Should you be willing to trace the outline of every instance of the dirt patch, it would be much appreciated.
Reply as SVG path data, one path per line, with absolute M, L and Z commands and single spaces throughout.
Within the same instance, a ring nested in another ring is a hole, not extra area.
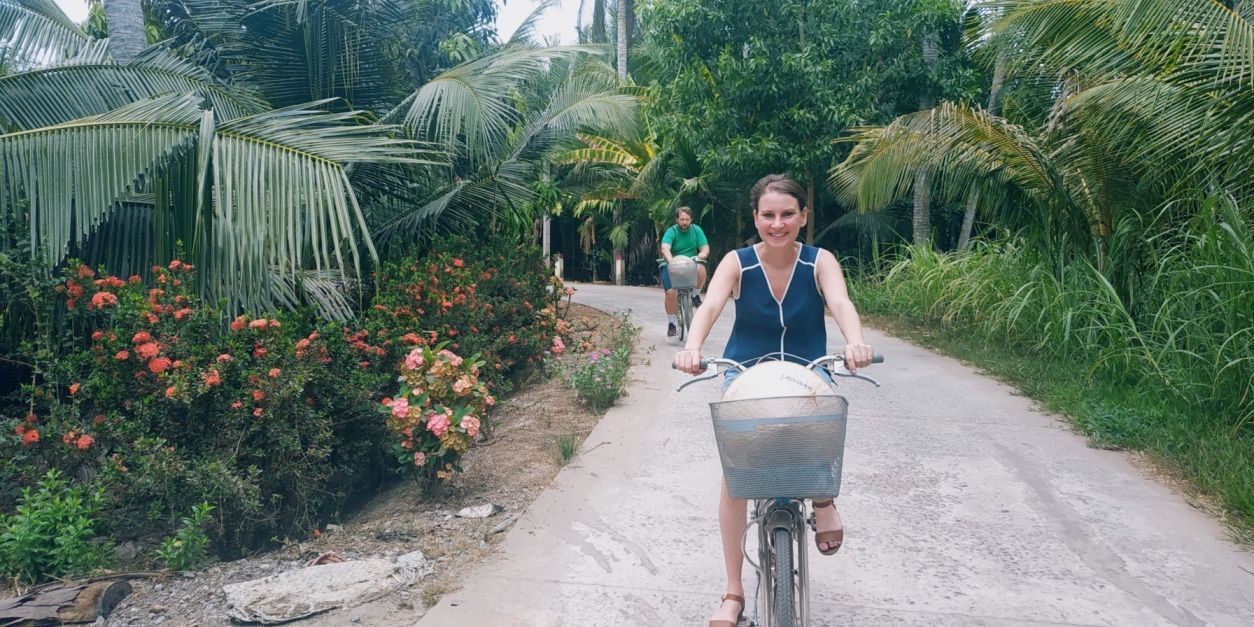
M 563 464 L 563 447 L 568 454 L 591 432 L 600 418 L 579 402 L 562 377 L 537 374 L 519 392 L 499 402 L 493 414 L 495 428 L 491 440 L 475 445 L 461 463 L 465 470 L 434 494 L 423 495 L 412 482 L 402 482 L 390 488 L 339 525 L 328 525 L 318 537 L 290 543 L 278 549 L 234 562 L 215 564 L 202 571 L 133 581 L 135 589 L 106 622 L 111 626 L 167 624 L 196 626 L 229 625 L 222 586 L 299 568 L 320 555 L 334 553 L 345 560 L 398 555 L 421 549 L 434 569 L 414 585 L 375 600 L 369 607 L 332 612 L 294 623 L 303 625 L 380 624 L 370 617 L 416 617 L 445 594 L 458 589 L 465 573 L 494 549 L 517 518 L 552 481 Z M 562 304 L 562 316 L 574 326 L 574 337 L 568 346 L 573 355 L 607 344 L 617 319 L 587 306 Z M 502 509 L 488 518 L 464 518 L 457 515 L 458 510 L 491 503 Z

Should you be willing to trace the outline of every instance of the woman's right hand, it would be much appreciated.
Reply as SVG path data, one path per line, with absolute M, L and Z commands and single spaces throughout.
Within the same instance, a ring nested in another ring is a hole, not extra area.
M 694 375 L 700 374 L 706 370 L 701 365 L 702 357 L 699 349 L 695 348 L 686 348 L 676 353 L 673 362 L 673 367 L 678 370 Z

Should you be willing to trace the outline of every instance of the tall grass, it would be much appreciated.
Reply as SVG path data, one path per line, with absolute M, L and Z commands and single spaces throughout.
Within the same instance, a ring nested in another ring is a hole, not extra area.
M 1160 229 L 1159 235 L 1147 237 L 1159 215 L 1114 235 L 1108 249 L 1113 253 L 1099 268 L 1084 255 L 1042 251 L 1021 240 L 983 244 L 962 256 L 911 248 L 881 275 L 858 277 L 850 285 L 857 305 L 868 313 L 902 317 L 922 325 L 977 333 L 1006 345 L 1030 349 L 1031 357 L 1074 365 L 1104 393 L 1108 405 L 1073 404 L 1088 415 L 1075 417 L 1080 427 L 1107 428 L 1117 424 L 1121 435 L 1107 441 L 1157 452 L 1195 480 L 1223 495 L 1226 503 L 1254 522 L 1254 248 L 1248 212 L 1221 198 L 1203 203 L 1181 229 Z M 1161 221 L 1182 224 L 1174 218 Z

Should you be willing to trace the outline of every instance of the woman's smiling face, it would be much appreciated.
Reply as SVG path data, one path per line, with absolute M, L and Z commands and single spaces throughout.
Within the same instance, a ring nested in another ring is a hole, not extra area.
M 755 223 L 760 237 L 767 246 L 791 246 L 798 236 L 801 228 L 807 223 L 806 211 L 799 206 L 797 199 L 790 195 L 773 191 L 769 191 L 761 196 L 755 215 Z

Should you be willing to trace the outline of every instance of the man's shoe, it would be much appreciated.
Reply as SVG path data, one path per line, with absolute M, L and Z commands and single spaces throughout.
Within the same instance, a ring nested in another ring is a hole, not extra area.
M 699 294 L 693 294 L 692 298 L 693 308 L 697 308 L 701 306 L 701 299 Z
M 673 323 L 668 323 L 668 327 L 667 334 L 668 337 L 675 337 L 677 334 L 677 326 Z

